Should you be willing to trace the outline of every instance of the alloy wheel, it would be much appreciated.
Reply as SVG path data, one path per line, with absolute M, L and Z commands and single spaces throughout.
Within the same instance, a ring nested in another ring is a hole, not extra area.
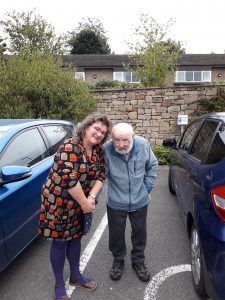
M 192 232 L 191 241 L 191 256 L 192 272 L 194 281 L 196 285 L 198 285 L 200 281 L 201 273 L 201 267 L 200 250 L 200 246 L 198 233 L 195 227 Z

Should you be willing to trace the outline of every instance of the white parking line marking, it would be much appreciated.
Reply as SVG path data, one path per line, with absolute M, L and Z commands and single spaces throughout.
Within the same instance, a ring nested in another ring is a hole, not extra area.
M 108 223 L 107 218 L 107 214 L 106 212 L 102 219 L 94 234 L 86 247 L 80 259 L 80 272 L 82 273 L 84 270 L 94 251 Z M 70 286 L 69 283 L 69 278 L 66 283 L 66 289 L 68 297 L 71 297 L 72 294 L 75 289 L 75 287 Z
M 181 265 L 169 267 L 161 271 L 154 276 L 145 289 L 144 300 L 155 300 L 158 298 L 157 293 L 158 290 L 161 284 L 169 277 L 175 274 L 182 272 L 191 271 L 191 265 L 189 264 L 184 264 L 186 265 Z

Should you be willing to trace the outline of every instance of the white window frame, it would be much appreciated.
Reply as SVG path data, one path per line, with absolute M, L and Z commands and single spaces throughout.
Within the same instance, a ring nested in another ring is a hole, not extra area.
M 200 70 L 191 71 L 187 70 L 189 71 L 176 71 L 175 74 L 175 81 L 176 83 L 183 82 L 188 82 L 186 83 L 195 82 L 211 82 L 211 71 L 209 70 L 200 71 Z M 194 80 L 194 73 L 196 72 L 201 72 L 201 80 L 199 81 Z M 186 80 L 186 73 L 189 72 L 193 72 L 193 80 L 189 81 L 191 80 Z M 205 77 L 202 75 L 207 75 L 208 72 L 209 77 L 208 75 L 209 79 L 207 80 L 202 79 Z M 182 81 L 178 79 L 179 77 L 180 74 L 184 79 L 183 81 L 182 79 Z
M 121 82 L 136 83 L 140 83 L 140 81 L 133 81 L 134 72 L 120 71 L 118 72 L 113 72 L 113 80 L 116 80 Z M 131 81 L 126 81 L 126 73 L 130 73 L 131 75 Z M 118 80 L 118 75 L 121 78 L 119 79 Z
M 85 81 L 85 72 L 75 72 L 75 77 L 76 79 Z

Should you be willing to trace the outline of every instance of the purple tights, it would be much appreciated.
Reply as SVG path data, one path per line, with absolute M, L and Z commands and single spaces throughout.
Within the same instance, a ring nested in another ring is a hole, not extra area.
M 83 284 L 87 282 L 87 278 L 81 275 L 79 270 L 79 266 L 81 247 L 81 238 L 77 238 L 66 242 L 62 241 L 52 241 L 50 252 L 50 259 L 53 271 L 55 278 L 55 296 L 60 297 L 65 296 L 66 292 L 64 284 L 64 278 L 63 273 L 64 269 L 65 259 L 67 257 L 70 267 L 70 275 L 72 280 Z

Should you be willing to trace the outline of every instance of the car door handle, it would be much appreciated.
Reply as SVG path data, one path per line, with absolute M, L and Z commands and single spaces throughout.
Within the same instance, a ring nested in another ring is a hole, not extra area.
M 212 181 L 213 177 L 212 171 L 211 173 L 206 175 L 206 179 L 209 181 Z

